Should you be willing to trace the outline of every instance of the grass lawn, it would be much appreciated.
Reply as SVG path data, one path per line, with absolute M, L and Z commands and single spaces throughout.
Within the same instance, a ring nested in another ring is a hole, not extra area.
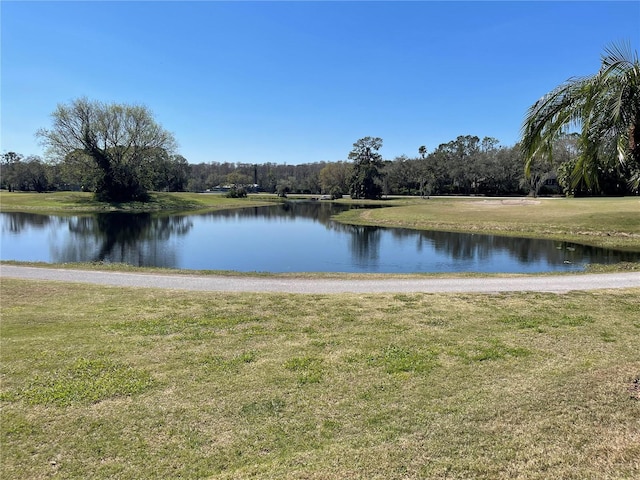
M 178 193 L 152 193 L 150 203 L 133 202 L 121 204 L 96 201 L 92 193 L 82 192 L 56 192 L 46 193 L 12 192 L 0 191 L 0 211 L 19 211 L 45 213 L 68 213 L 109 211 L 113 210 L 139 212 L 168 211 L 207 210 L 257 206 L 273 204 L 278 198 L 274 196 L 253 196 L 246 198 L 228 198 L 220 194 Z
M 389 201 L 393 208 L 350 210 L 339 215 L 338 220 L 350 223 L 431 230 L 454 231 L 536 238 L 547 238 L 597 246 L 640 250 L 640 197 L 608 198 L 518 198 L 508 199 L 443 197 L 439 198 L 406 200 L 396 199 Z
M 208 478 L 335 479 L 467 478 L 482 479 L 640 479 L 640 289 L 588 293 L 472 295 L 452 294 L 317 295 L 192 293 L 2 279 L 0 388 L 2 477 L 14 479 Z

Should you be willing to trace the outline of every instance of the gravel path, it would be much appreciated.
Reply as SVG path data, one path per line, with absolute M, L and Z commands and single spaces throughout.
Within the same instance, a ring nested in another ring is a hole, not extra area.
M 476 278 L 338 279 L 303 279 L 287 277 L 265 277 L 196 275 L 180 274 L 157 274 L 76 270 L 0 265 L 0 277 L 59 281 L 130 287 L 139 287 L 197 291 L 251 292 L 277 292 L 309 294 L 356 293 L 411 293 L 418 292 L 431 293 L 454 292 L 495 293 L 501 292 L 530 291 L 563 293 L 573 290 L 590 290 L 620 288 L 640 288 L 640 272 L 601 274 L 577 274 L 550 276 L 494 277 Z

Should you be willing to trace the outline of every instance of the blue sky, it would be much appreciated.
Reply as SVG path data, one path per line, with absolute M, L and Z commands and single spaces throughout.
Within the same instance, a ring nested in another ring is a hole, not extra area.
M 387 160 L 403 154 L 415 157 L 421 144 L 430 151 L 460 135 L 493 136 L 506 146 L 516 144 L 525 110 L 545 93 L 572 76 L 591 75 L 598 70 L 603 49 L 610 42 L 628 41 L 636 51 L 640 43 L 640 1 L 572 2 L 343 2 L 335 1 L 313 2 L 128 2 L 34 2 L 1 1 L 1 114 L 0 151 L 39 155 L 45 154 L 33 135 L 38 128 L 51 126 L 50 115 L 57 105 L 82 96 L 106 102 L 145 104 L 152 110 L 157 121 L 174 134 L 188 162 L 302 163 L 345 160 L 354 142 L 364 136 L 380 136 L 384 142 L 381 152 Z

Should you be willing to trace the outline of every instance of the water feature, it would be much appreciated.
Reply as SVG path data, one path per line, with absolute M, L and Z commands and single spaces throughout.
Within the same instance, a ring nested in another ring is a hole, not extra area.
M 62 216 L 21 213 L 0 213 L 1 240 L 0 255 L 1 260 L 38 261 L 55 263 L 100 261 L 107 262 L 122 262 L 134 265 L 188 269 L 275 272 L 351 272 L 374 273 L 451 272 L 495 272 L 524 273 L 580 270 L 588 263 L 616 263 L 622 261 L 640 261 L 640 252 L 625 252 L 554 241 L 493 236 L 344 225 L 331 220 L 331 216 L 348 207 L 322 202 L 293 202 L 267 207 L 260 207 L 195 214 L 168 215 L 113 213 L 76 216 Z

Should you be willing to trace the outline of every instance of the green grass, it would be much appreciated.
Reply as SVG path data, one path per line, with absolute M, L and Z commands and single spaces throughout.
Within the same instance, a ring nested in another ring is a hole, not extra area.
M 4 396 L 4 400 L 14 401 L 20 399 L 30 404 L 37 404 L 67 406 L 74 404 L 96 403 L 106 399 L 122 396 L 131 396 L 144 391 L 152 385 L 151 375 L 147 372 L 139 372 L 127 365 L 103 358 L 77 358 L 60 370 L 53 371 L 42 377 L 34 376 L 26 387 L 18 391 L 12 392 Z
M 440 198 L 405 200 L 390 200 L 391 208 L 346 211 L 338 216 L 338 220 L 349 223 L 431 230 L 466 232 L 537 238 L 547 238 L 590 245 L 640 250 L 640 197 L 610 198 L 549 198 L 543 199 Z
M 449 478 L 500 479 L 628 479 L 640 477 L 640 350 L 640 289 L 557 294 L 538 293 L 487 295 L 455 294 L 369 294 L 314 295 L 182 292 L 1 279 L 0 447 L 2 478 L 23 479 L 191 478 L 424 479 Z
M 223 195 L 215 194 L 183 193 L 152 193 L 150 202 L 111 203 L 96 201 L 92 193 L 74 192 L 34 193 L 0 191 L 0 211 L 19 211 L 45 213 L 69 213 L 111 211 L 149 212 L 164 211 L 180 211 L 221 209 L 269 205 L 278 199 L 274 196 L 252 196 L 241 199 L 228 198 Z

